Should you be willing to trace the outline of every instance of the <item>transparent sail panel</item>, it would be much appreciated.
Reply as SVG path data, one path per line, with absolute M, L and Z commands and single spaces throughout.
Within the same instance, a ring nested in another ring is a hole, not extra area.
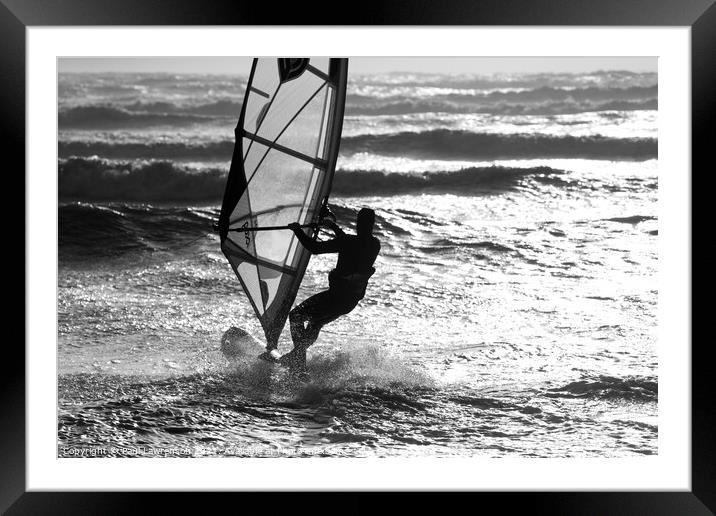
M 324 58 L 255 59 L 252 76 L 246 90 L 242 118 L 237 128 L 237 146 L 221 213 L 229 223 L 229 231 L 221 246 L 233 267 L 264 328 L 269 346 L 274 346 L 284 325 L 309 259 L 308 253 L 289 230 L 281 229 L 293 222 L 304 224 L 317 222 L 320 209 L 327 196 L 339 141 L 343 107 L 337 104 L 344 102 L 347 61 Z M 314 230 L 307 230 L 307 234 L 314 235 Z

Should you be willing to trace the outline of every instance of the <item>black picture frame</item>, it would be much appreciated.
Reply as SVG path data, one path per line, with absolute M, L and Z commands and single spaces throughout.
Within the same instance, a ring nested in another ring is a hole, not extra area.
M 709 188 L 701 183 L 714 171 L 709 164 L 709 153 L 716 142 L 716 122 L 713 114 L 716 101 L 716 10 L 713 0 L 526 0 L 509 2 L 504 0 L 423 0 L 349 3 L 336 10 L 337 3 L 312 2 L 308 12 L 304 3 L 281 3 L 280 9 L 268 2 L 253 4 L 236 0 L 215 0 L 209 4 L 192 0 L 63 0 L 1 0 L 0 11 L 1 56 L 2 140 L 6 160 L 10 158 L 9 170 L 25 170 L 25 30 L 27 26 L 98 25 L 379 25 L 684 26 L 691 27 L 692 131 L 692 237 L 708 233 L 708 214 L 698 209 L 700 196 L 708 195 Z M 670 343 L 692 349 L 692 419 L 691 492 L 576 492 L 478 493 L 479 503 L 499 504 L 500 511 L 524 510 L 540 514 L 713 514 L 716 509 L 716 429 L 710 375 L 712 367 L 709 357 L 711 338 L 706 336 L 688 343 Z M 25 492 L 25 350 L 6 345 L 3 354 L 5 366 L 0 377 L 2 403 L 0 453 L 0 510 L 12 514 L 98 514 L 148 511 L 150 495 L 133 493 Z M 162 513 L 188 507 L 186 492 L 162 496 Z M 705 272 L 697 284 L 703 292 L 711 286 L 711 277 L 692 249 L 692 273 Z M 341 498 L 338 506 L 353 512 L 371 507 L 354 493 Z M 211 494 L 213 503 L 223 503 L 227 495 Z M 692 311 L 692 335 L 698 306 L 694 301 Z M 414 496 L 412 504 L 423 504 L 423 496 Z M 263 501 L 255 495 L 246 504 Z M 693 188 L 696 176 L 701 188 Z M 348 15 L 346 6 L 355 10 Z

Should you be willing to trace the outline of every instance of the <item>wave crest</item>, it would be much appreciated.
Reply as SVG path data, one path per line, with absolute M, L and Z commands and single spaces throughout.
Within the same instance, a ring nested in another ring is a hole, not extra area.
M 185 201 L 214 200 L 221 197 L 226 179 L 226 170 L 211 169 L 200 172 L 192 171 L 167 161 L 116 163 L 105 160 L 74 158 L 60 162 L 58 173 L 58 191 L 60 199 L 85 200 Z
M 656 378 L 648 377 L 634 377 L 618 378 L 606 376 L 600 376 L 596 378 L 587 378 L 573 382 L 558 388 L 549 389 L 545 395 L 549 397 L 559 397 L 574 398 L 583 397 L 587 398 L 620 399 L 649 402 L 658 400 L 658 383 Z
M 650 138 L 613 138 L 601 136 L 560 136 L 517 134 L 479 133 L 457 130 L 438 129 L 419 133 L 405 132 L 389 134 L 367 134 L 343 137 L 341 144 L 341 153 L 348 156 L 361 153 L 425 159 L 468 160 L 550 158 L 620 159 L 637 160 L 657 159 L 658 155 L 657 139 Z M 168 142 L 131 143 L 60 141 L 59 146 L 60 158 L 96 156 L 112 159 L 153 159 L 227 161 L 231 159 L 235 141 L 224 140 L 206 143 Z
M 632 138 L 624 139 L 599 136 L 557 136 L 513 134 L 478 133 L 440 129 L 419 133 L 404 132 L 388 135 L 373 135 L 369 134 L 344 138 L 341 144 L 341 152 L 348 155 L 363 152 L 384 155 L 430 159 L 498 159 L 545 158 L 628 159 L 639 160 L 656 159 L 658 150 L 657 140 L 649 138 Z
M 206 121 L 207 117 L 195 114 L 176 114 L 160 112 L 134 112 L 126 109 L 108 106 L 80 106 L 61 111 L 58 116 L 58 125 L 60 129 L 70 128 L 89 129 L 124 128 L 135 128 L 162 125 L 187 125 Z
M 197 171 L 166 161 L 134 162 L 115 162 L 94 158 L 72 158 L 60 161 L 58 173 L 59 196 L 61 200 L 97 201 L 102 200 L 125 201 L 217 201 L 221 199 L 226 181 L 227 171 L 219 168 Z M 424 191 L 447 193 L 476 193 L 513 187 L 525 176 L 541 177 L 559 174 L 564 172 L 548 167 L 517 168 L 492 166 L 488 167 L 472 167 L 450 172 L 422 172 L 407 174 L 398 174 L 372 170 L 360 171 L 336 171 L 333 183 L 333 195 L 352 196 L 405 194 Z

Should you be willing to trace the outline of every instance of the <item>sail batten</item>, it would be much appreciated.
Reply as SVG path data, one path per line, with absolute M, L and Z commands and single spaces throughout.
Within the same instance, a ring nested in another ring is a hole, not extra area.
M 268 348 L 275 348 L 307 266 L 310 254 L 298 243 L 295 234 L 282 228 L 293 222 L 301 224 L 308 235 L 315 238 L 317 230 L 309 225 L 317 223 L 322 205 L 327 201 L 335 167 L 342 126 L 347 72 L 347 59 L 302 58 L 266 59 L 254 59 L 236 131 L 236 142 L 219 221 L 223 252 L 231 265 L 264 330 Z
M 308 70 L 317 76 L 327 81 L 330 80 L 329 76 L 320 70 L 314 67 L 309 64 L 307 67 L 307 71 Z
M 274 142 L 269 141 L 255 134 L 245 131 L 244 130 L 243 135 L 248 138 L 264 145 L 269 149 L 274 149 L 310 163 L 321 168 L 326 168 L 327 164 L 324 160 L 317 159 L 285 147 Z M 251 178 L 249 178 L 249 183 Z
M 258 89 L 254 87 L 251 87 L 250 90 L 251 91 L 260 95 L 266 98 L 270 98 L 270 96 L 269 94 Z

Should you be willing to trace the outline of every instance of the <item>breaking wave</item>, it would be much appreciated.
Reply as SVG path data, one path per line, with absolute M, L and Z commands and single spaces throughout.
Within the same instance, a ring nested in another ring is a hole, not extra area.
M 629 111 L 656 110 L 658 106 L 656 99 L 652 99 L 640 101 L 610 101 L 598 103 L 592 102 L 578 102 L 571 100 L 533 105 L 525 104 L 500 103 L 494 104 L 466 104 L 448 100 L 429 99 L 405 100 L 377 103 L 363 106 L 357 105 L 347 105 L 346 110 L 346 115 L 402 115 L 420 113 L 463 113 L 502 115 L 559 115 L 601 111 Z
M 649 138 L 636 138 L 622 139 L 599 136 L 560 136 L 480 133 L 446 130 L 441 129 L 420 133 L 401 133 L 389 135 L 363 135 L 344 138 L 340 151 L 348 155 L 363 152 L 386 155 L 416 157 L 426 159 L 506 159 L 529 158 L 576 158 L 599 159 L 624 159 L 643 160 L 656 158 L 658 150 L 657 140 Z
M 364 152 L 382 155 L 430 159 L 465 160 L 544 158 L 626 159 L 635 160 L 655 159 L 658 155 L 658 140 L 650 138 L 613 138 L 601 136 L 560 136 L 516 134 L 482 133 L 439 129 L 420 133 L 406 132 L 382 135 L 366 134 L 344 137 L 341 143 L 341 154 L 348 155 Z M 206 143 L 165 142 L 131 143 L 63 141 L 59 142 L 59 156 L 64 159 L 73 156 L 99 156 L 112 159 L 153 159 L 230 161 L 234 146 L 233 139 Z
M 393 174 L 380 171 L 341 171 L 336 173 L 333 184 L 333 193 L 348 195 L 384 195 L 413 193 L 426 191 L 455 194 L 470 193 L 494 189 L 503 189 L 516 185 L 519 180 L 527 176 L 559 174 L 564 172 L 548 167 L 515 168 L 511 167 L 490 166 L 492 167 L 471 167 L 451 172 L 426 172 L 407 174 Z
M 620 378 L 605 376 L 600 376 L 595 378 L 587 378 L 573 382 L 561 387 L 550 389 L 544 394 L 549 397 L 584 398 L 621 399 L 648 402 L 658 400 L 658 380 L 653 377 L 632 377 Z
M 170 113 L 225 117 L 237 118 L 239 116 L 242 103 L 230 100 L 218 100 L 213 102 L 194 105 L 187 105 L 177 104 L 170 102 L 142 102 L 138 101 L 123 107 L 127 110 L 138 112 L 161 113 Z
M 447 113 L 481 113 L 499 115 L 551 115 L 614 110 L 629 111 L 658 109 L 658 90 L 657 85 L 608 88 L 593 87 L 571 88 L 544 86 L 533 88 L 513 88 L 482 91 L 470 88 L 434 88 L 427 91 L 419 86 L 397 88 L 388 85 L 376 88 L 372 87 L 364 92 L 361 87 L 347 95 L 346 115 L 391 115 L 434 112 Z M 115 104 L 106 102 L 77 106 L 61 109 L 58 120 L 60 129 L 77 128 L 82 129 L 103 128 L 147 127 L 157 125 L 184 125 L 211 121 L 217 118 L 238 118 L 242 104 L 236 100 L 224 99 L 198 104 L 190 103 L 185 100 L 179 102 L 138 100 Z
M 111 159 L 188 159 L 207 160 L 230 161 L 234 146 L 234 141 L 225 140 L 216 142 L 196 144 L 177 142 L 121 143 L 101 142 L 82 142 L 78 141 L 64 142 L 59 142 L 59 158 L 67 158 L 73 156 L 100 156 Z
M 355 88 L 368 87 L 394 87 L 398 86 L 413 87 L 426 87 L 464 89 L 479 89 L 488 90 L 497 88 L 515 90 L 513 89 L 570 88 L 574 89 L 575 85 L 585 88 L 595 88 L 610 89 L 640 87 L 650 87 L 657 84 L 658 76 L 657 72 L 636 72 L 624 70 L 599 70 L 587 74 L 579 73 L 561 73 L 495 74 L 486 75 L 476 74 L 468 74 L 446 75 L 442 74 L 393 72 L 380 75 L 356 75 L 353 80 Z
M 65 258 L 75 256 L 84 259 L 88 256 L 109 256 L 134 252 L 160 249 L 166 245 L 175 245 L 179 242 L 186 241 L 211 231 L 211 224 L 218 216 L 218 211 L 211 209 L 168 207 L 123 204 L 119 205 L 100 205 L 89 203 L 72 203 L 59 206 L 58 215 L 58 240 L 60 256 Z
M 133 128 L 170 125 L 175 126 L 188 125 L 206 121 L 208 117 L 197 114 L 191 114 L 185 113 L 177 114 L 162 112 L 135 112 L 125 109 L 107 106 L 82 106 L 60 111 L 58 118 L 58 124 L 61 129 L 69 128 L 90 129 L 125 128 Z
M 59 129 L 78 128 L 91 128 L 146 127 L 156 125 L 184 125 L 211 121 L 217 118 L 237 118 L 241 109 L 241 103 L 230 100 L 220 100 L 196 105 L 176 103 L 165 101 L 146 102 L 140 101 L 122 105 L 102 104 L 77 106 L 60 110 L 58 117 Z
M 164 201 L 215 201 L 221 199 L 225 185 L 227 170 L 218 168 L 198 171 L 166 161 L 128 162 L 116 162 L 99 159 L 73 158 L 59 162 L 59 199 L 66 200 Z M 408 174 L 387 173 L 380 171 L 351 171 L 337 170 L 333 184 L 333 195 L 361 196 L 366 195 L 393 195 L 427 191 L 459 194 L 467 192 L 473 193 L 513 187 L 525 176 L 539 177 L 560 174 L 564 172 L 548 167 L 517 168 L 492 166 L 488 167 L 471 167 L 451 172 L 420 172 Z
M 195 201 L 220 199 L 226 182 L 226 170 L 212 169 L 196 172 L 166 161 L 119 163 L 98 159 L 86 159 L 77 158 L 60 162 L 58 173 L 58 193 L 60 199 L 85 200 L 177 201 Z

